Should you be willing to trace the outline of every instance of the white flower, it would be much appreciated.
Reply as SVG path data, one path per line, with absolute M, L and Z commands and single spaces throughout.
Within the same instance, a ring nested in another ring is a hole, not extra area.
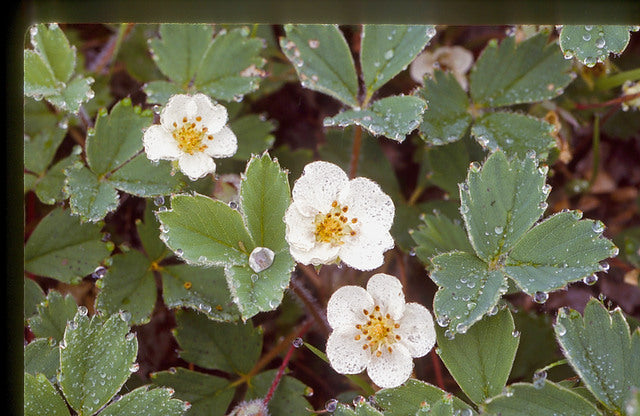
M 384 260 L 383 253 L 395 245 L 389 231 L 393 221 L 395 209 L 391 198 L 383 192 L 376 183 L 366 178 L 360 177 L 350 180 L 344 171 L 336 165 L 322 161 L 316 161 L 305 166 L 303 174 L 295 183 L 292 192 L 292 203 L 285 213 L 286 237 L 292 257 L 299 263 L 318 265 L 341 261 L 351 267 L 361 270 L 371 270 L 381 266 Z
M 623 95 L 624 96 L 632 95 L 640 93 L 640 83 L 628 80 L 624 82 L 622 87 Z M 622 103 L 622 110 L 627 111 L 631 108 L 635 110 L 640 109 L 640 97 L 633 99 Z
M 216 168 L 213 158 L 222 158 L 231 156 L 237 152 L 237 140 L 235 135 L 226 124 L 228 117 L 226 108 L 218 104 L 213 104 L 210 98 L 203 94 L 192 95 L 178 94 L 171 97 L 160 114 L 160 124 L 150 126 L 144 133 L 143 140 L 146 153 L 148 158 L 153 161 L 157 161 L 161 159 L 172 160 L 177 160 L 181 171 L 192 180 L 196 180 L 210 173 L 214 173 Z
M 343 286 L 332 295 L 327 306 L 327 319 L 333 330 L 328 339 L 325 352 L 333 369 L 342 374 L 358 374 L 366 368 L 369 376 L 376 385 L 383 388 L 397 387 L 410 377 L 413 367 L 412 357 L 420 357 L 426 355 L 435 344 L 436 336 L 432 316 L 425 307 L 417 303 L 406 303 L 401 284 L 396 277 L 380 273 L 372 276 L 368 282 L 366 290 L 358 286 Z
M 468 82 L 465 74 L 469 71 L 473 63 L 473 54 L 464 48 L 459 46 L 449 47 L 445 46 L 437 49 L 433 52 L 425 51 L 417 56 L 410 66 L 410 75 L 414 81 L 423 84 L 423 79 L 426 74 L 433 75 L 435 69 L 450 70 L 465 91 L 468 87 Z

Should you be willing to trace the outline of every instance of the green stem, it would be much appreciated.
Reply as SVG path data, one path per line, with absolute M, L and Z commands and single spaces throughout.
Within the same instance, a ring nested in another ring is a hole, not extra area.
M 617 74 L 604 78 L 598 79 L 595 83 L 595 88 L 599 90 L 605 90 L 609 89 L 623 85 L 625 81 L 636 81 L 640 80 L 640 67 L 632 70 L 621 72 Z
M 376 394 L 371 386 L 361 377 L 357 375 L 345 375 L 349 380 L 359 387 L 365 392 L 367 396 Z M 315 347 L 305 342 L 304 345 L 313 353 L 327 363 L 329 363 L 329 361 L 325 353 L 324 353 Z
M 593 129 L 592 162 L 592 168 L 591 177 L 589 183 L 589 190 L 595 182 L 598 175 L 599 165 L 600 143 L 600 129 L 599 131 L 600 118 L 598 114 L 595 114 Z
M 539 370 L 538 369 L 539 372 L 546 371 L 547 371 L 555 367 L 560 365 L 564 365 L 568 363 L 568 361 L 567 359 L 564 359 L 557 361 L 546 366 Z

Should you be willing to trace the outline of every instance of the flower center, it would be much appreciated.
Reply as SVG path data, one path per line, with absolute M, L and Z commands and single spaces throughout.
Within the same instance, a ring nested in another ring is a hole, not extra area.
M 323 242 L 330 243 L 335 246 L 344 244 L 343 238 L 348 235 L 353 236 L 357 233 L 351 228 L 350 224 L 355 224 L 358 218 L 353 218 L 349 219 L 346 214 L 348 211 L 348 206 L 340 206 L 337 201 L 333 201 L 331 210 L 325 214 L 320 213 L 316 215 L 314 222 L 315 228 L 315 238 L 317 242 Z
M 207 127 L 199 126 L 194 122 L 189 122 L 186 116 L 184 117 L 180 126 L 175 121 L 173 124 L 174 129 L 172 133 L 173 138 L 178 142 L 178 147 L 183 151 L 192 155 L 195 152 L 203 152 L 208 146 L 202 142 L 204 137 L 206 136 L 208 140 L 213 140 L 213 135 L 206 135 Z M 201 122 L 201 117 L 197 116 L 195 121 Z
M 400 324 L 395 322 L 388 313 L 384 315 L 380 312 L 380 307 L 376 305 L 371 313 L 367 309 L 363 309 L 363 313 L 366 317 L 366 324 L 357 324 L 356 327 L 362 333 L 355 336 L 356 341 L 364 340 L 363 349 L 370 349 L 372 353 L 375 353 L 378 357 L 382 355 L 382 350 L 386 348 L 390 354 L 393 351 L 392 344 L 401 339 L 400 335 L 395 334 L 394 330 L 400 328 Z

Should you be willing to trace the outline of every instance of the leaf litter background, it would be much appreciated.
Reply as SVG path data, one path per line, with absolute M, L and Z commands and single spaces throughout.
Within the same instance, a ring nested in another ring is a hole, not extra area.
M 546 303 L 538 305 L 525 294 L 510 295 L 509 299 L 520 311 L 515 314 L 516 326 L 540 327 L 539 332 L 530 331 L 532 339 L 522 338 L 510 382 L 529 379 L 535 367 L 529 362 L 537 347 L 546 346 L 546 355 L 558 352 L 550 327 L 541 326 L 535 316 L 550 319 L 561 305 L 582 311 L 590 297 L 604 297 L 605 304 L 618 305 L 630 316 L 640 319 L 640 291 L 638 287 L 639 252 L 625 256 L 625 244 L 631 244 L 637 251 L 640 238 L 640 112 L 621 113 L 619 106 L 597 109 L 605 117 L 602 121 L 598 176 L 588 192 L 576 191 L 576 184 L 590 179 L 593 164 L 592 119 L 588 110 L 572 112 L 571 116 L 579 119 L 580 123 L 563 122 L 563 150 L 569 157 L 550 166 L 549 183 L 554 187 L 550 195 L 548 214 L 566 209 L 582 209 L 585 218 L 600 219 L 607 227 L 603 235 L 613 239 L 622 251 L 617 258 L 609 260 L 610 270 L 592 286 L 577 283 L 564 290 L 551 293 Z M 287 69 L 277 74 L 273 82 L 262 81 L 258 93 L 245 97 L 244 103 L 254 114 L 263 114 L 276 125 L 271 154 L 278 155 L 278 149 L 288 148 L 306 156 L 318 155 L 317 149 L 327 140 L 323 120 L 338 113 L 342 105 L 329 96 L 302 88 L 290 64 Z M 304 268 L 297 268 L 282 306 L 273 312 L 259 314 L 252 321 L 264 329 L 263 353 L 270 350 L 283 337 L 287 336 L 301 316 L 314 308 L 323 309 L 334 290 L 346 284 L 359 284 L 361 273 L 345 267 L 327 266 L 320 271 L 321 286 L 304 276 Z M 162 296 L 158 297 L 150 323 L 135 328 L 139 342 L 138 361 L 140 369 L 124 388 L 131 390 L 140 385 L 149 383 L 149 374 L 173 367 L 195 367 L 178 357 L 178 345 L 172 333 L 176 325 L 175 314 L 162 303 Z M 296 351 L 289 365 L 290 374 L 314 389 L 308 399 L 315 409 L 322 409 L 327 399 L 337 397 L 349 388 L 348 382 L 304 347 Z M 136 78 L 135 71 L 154 70 L 144 42 L 137 51 L 122 50 L 111 68 L 108 87 L 107 107 L 126 97 L 130 97 L 134 105 L 151 108 L 142 89 L 143 83 Z M 408 301 L 419 302 L 431 308 L 437 286 L 429 279 L 419 259 L 397 248 L 387 253 L 383 271 L 401 277 Z M 110 47 L 115 32 L 103 25 L 60 25 L 68 38 L 78 47 L 85 69 L 101 67 Z M 420 166 L 414 155 L 419 142 L 415 131 L 402 144 L 380 137 L 378 141 L 395 172 L 405 197 L 410 197 L 418 181 Z M 116 245 L 125 242 L 134 248 L 140 247 L 134 220 L 144 217 L 145 200 L 122 193 L 119 209 L 105 217 L 106 227 Z M 476 60 L 489 39 L 505 37 L 509 27 L 450 27 L 440 27 L 426 49 L 433 50 L 434 45 L 461 45 L 472 51 Z M 72 294 L 78 304 L 93 310 L 97 293 L 93 278 L 87 277 L 78 285 L 67 285 L 56 280 L 27 274 L 43 288 Z M 415 376 L 455 393 L 457 385 L 433 352 L 415 362 Z M 41 203 L 32 191 L 25 194 L 25 241 L 49 207 Z M 611 60 L 620 67 L 628 70 L 640 66 L 640 33 L 635 32 L 623 56 Z M 418 86 L 404 70 L 377 93 L 379 97 L 410 92 Z M 588 103 L 606 102 L 611 96 L 599 97 L 585 88 L 582 77 L 578 77 L 565 92 L 565 97 Z M 54 162 L 67 156 L 82 139 L 72 127 L 57 152 Z M 305 336 L 306 341 L 323 349 L 327 334 L 326 328 L 315 326 Z M 357 54 L 360 42 L 356 27 L 341 27 L 353 53 Z M 420 196 L 420 202 L 447 198 L 439 187 L 431 186 Z M 316 305 L 304 305 L 294 294 L 306 290 L 318 301 Z M 283 157 L 280 162 L 291 171 L 288 182 L 292 183 L 300 174 L 301 165 L 289 165 Z M 603 64 L 590 68 L 582 67 L 586 80 L 603 70 Z M 285 33 L 280 25 L 271 28 L 276 39 Z M 24 341 L 33 340 L 33 335 L 25 325 Z M 277 368 L 282 358 L 277 358 L 266 368 Z M 212 369 L 194 368 L 202 372 L 215 373 Z

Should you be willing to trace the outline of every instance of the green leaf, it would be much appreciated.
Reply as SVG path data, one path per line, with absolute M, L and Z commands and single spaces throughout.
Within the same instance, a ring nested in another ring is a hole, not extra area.
M 24 133 L 29 136 L 35 136 L 44 131 L 45 130 L 53 130 L 60 129 L 59 123 L 62 119 L 62 115 L 53 113 L 43 100 L 37 101 L 31 98 L 24 98 Z
M 119 196 L 117 191 L 112 184 L 106 181 L 102 180 L 82 164 L 78 162 L 71 166 L 65 170 L 66 180 L 65 178 L 64 192 L 69 198 L 69 203 L 72 213 L 81 217 L 82 221 L 96 222 L 101 220 L 109 213 L 117 209 L 119 202 Z
M 424 48 L 436 32 L 433 25 L 414 26 L 410 25 L 375 25 L 363 25 L 360 57 L 363 76 L 368 97 L 409 65 L 413 60 Z
M 24 50 L 24 63 L 25 67 L 24 78 L 24 93 L 28 96 L 41 99 L 44 96 L 50 96 L 57 93 L 61 87 L 61 83 L 56 80 L 54 75 L 46 63 L 39 54 L 31 50 Z
M 167 251 L 167 248 L 159 237 L 160 233 L 159 229 L 160 225 L 153 210 L 157 206 L 155 199 L 152 204 L 151 200 L 146 200 L 144 215 L 142 219 L 136 219 L 136 229 L 144 251 L 150 261 L 161 261 Z M 163 197 L 158 200 L 160 206 L 165 202 Z
M 160 38 L 153 38 L 149 40 L 149 47 L 155 63 L 163 74 L 176 83 L 185 87 L 193 78 L 200 65 L 204 55 L 208 49 L 213 37 L 213 26 L 204 24 L 160 24 L 159 29 Z
M 205 314 L 210 319 L 221 321 L 238 321 L 240 314 L 237 307 L 233 302 L 225 279 L 224 270 L 215 267 L 207 268 L 196 267 L 187 265 L 177 265 L 173 266 L 162 266 L 160 270 L 162 278 L 164 303 L 171 308 L 189 307 Z
M 136 23 L 131 30 L 129 34 L 123 41 L 118 52 L 118 60 L 124 64 L 128 73 L 137 80 L 143 82 L 154 79 L 161 79 L 163 74 L 160 72 L 158 67 L 152 58 L 149 48 L 149 40 L 156 36 L 158 29 L 158 24 L 148 24 Z
M 35 187 L 35 192 L 41 202 L 51 205 L 52 204 L 63 201 L 66 197 L 63 190 L 66 177 L 65 172 L 67 169 L 72 167 L 75 162 L 81 163 L 78 153 L 82 151 L 79 145 L 73 149 L 72 154 L 67 157 L 62 159 L 56 163 L 48 170 L 44 176 L 39 179 Z
M 74 279 L 83 277 L 91 273 L 109 254 L 106 244 L 102 241 L 101 224 L 81 224 L 79 219 L 70 215 L 61 208 L 57 208 L 43 218 L 29 238 L 24 249 L 24 266 L 26 271 L 37 275 L 51 277 L 69 283 Z
M 149 389 L 149 386 L 142 386 L 120 397 L 118 401 L 113 402 L 100 412 L 100 416 L 135 416 L 143 414 L 149 416 L 181 416 L 190 407 L 180 400 L 171 398 L 172 393 L 169 389 L 163 388 Z
M 191 263 L 210 266 L 241 265 L 247 264 L 248 254 L 254 247 L 254 242 L 245 227 L 240 213 L 224 203 L 199 194 L 193 195 L 176 195 L 171 197 L 171 210 L 157 213 L 157 217 L 165 231 L 161 237 L 168 247 L 175 252 L 180 253 L 182 258 Z
M 286 37 L 280 39 L 280 45 L 284 53 L 292 63 L 304 87 L 329 95 L 352 107 L 358 107 L 358 79 L 350 49 L 343 35 L 337 25 L 296 25 L 288 24 L 284 26 Z
M 546 380 L 543 385 L 539 387 L 528 383 L 517 383 L 508 387 L 508 393 L 502 394 L 490 399 L 482 407 L 489 414 L 507 416 L 513 416 L 522 415 L 524 410 L 530 416 L 546 416 L 551 414 L 559 416 L 593 416 L 601 414 L 595 406 L 575 392 Z
M 433 78 L 425 78 L 423 87 L 416 90 L 414 94 L 425 100 L 427 104 L 427 108 L 423 115 L 419 130 L 420 136 L 426 142 L 431 145 L 440 145 L 456 141 L 463 137 L 472 122 L 472 117 L 469 111 L 469 98 L 456 79 L 451 73 L 435 70 Z
M 232 266 L 225 270 L 229 289 L 234 300 L 241 312 L 243 321 L 262 311 L 271 311 L 278 307 L 282 301 L 284 290 L 288 287 L 292 272 L 295 268 L 295 264 L 287 248 L 275 253 L 272 265 L 263 271 L 257 272 L 247 266 Z
M 285 239 L 285 225 L 282 219 L 290 203 L 290 190 L 287 175 L 280 167 L 277 161 L 272 160 L 270 156 L 266 153 L 259 157 L 253 157 L 248 161 L 245 173 L 240 188 L 241 208 L 246 220 L 247 227 L 255 244 L 260 247 L 267 247 L 276 252 L 289 249 Z
M 623 414 L 626 402 L 632 388 L 640 385 L 640 330 L 636 329 L 632 334 L 621 310 L 617 308 L 610 312 L 597 300 L 591 298 L 584 310 L 584 318 L 575 310 L 566 311 L 564 307 L 559 310 L 555 326 L 556 338 L 570 364 L 593 395 L 612 412 Z
M 292 149 L 288 144 L 284 144 L 274 149 L 270 152 L 273 157 L 278 160 L 280 165 L 287 171 L 289 172 L 289 177 L 294 178 L 299 178 L 302 174 L 303 170 L 306 165 L 314 160 L 313 150 L 305 148 Z
M 571 62 L 565 60 L 560 49 L 556 43 L 547 43 L 548 34 L 542 32 L 516 45 L 515 37 L 507 37 L 498 45 L 495 40 L 491 41 L 478 59 L 470 74 L 470 93 L 474 104 L 485 107 L 496 107 L 540 101 L 553 98 L 561 94 L 572 79 L 570 75 Z
M 147 96 L 147 102 L 164 106 L 173 95 L 178 94 L 184 94 L 185 90 L 179 86 L 171 82 L 163 81 L 152 81 L 147 83 L 143 86 L 143 90 Z
M 426 103 L 420 98 L 413 96 L 390 96 L 373 102 L 371 106 L 365 109 L 346 110 L 334 116 L 324 120 L 324 126 L 334 126 L 345 127 L 351 125 L 359 125 L 366 129 L 375 136 L 382 135 L 400 142 L 419 125 L 419 121 L 426 107 Z
M 39 338 L 51 338 L 59 343 L 63 338 L 67 321 L 72 320 L 77 311 L 78 307 L 74 298 L 70 295 L 63 296 L 60 292 L 52 290 L 47 294 L 46 298 L 37 308 L 37 315 L 28 320 L 29 326 L 34 335 Z
M 106 110 L 100 111 L 95 124 L 95 134 L 89 134 L 87 139 L 86 146 L 87 163 L 93 172 L 100 177 L 116 169 L 133 157 L 143 148 L 143 128 L 150 126 L 153 122 L 153 113 L 149 110 L 142 111 L 140 107 L 131 105 L 131 99 L 127 98 L 116 103 L 107 116 Z
M 610 53 L 621 54 L 627 46 L 630 40 L 630 35 L 629 31 L 633 29 L 633 26 L 615 25 L 563 25 L 560 33 L 559 40 L 560 46 L 564 54 L 567 59 L 574 57 L 587 66 L 592 67 L 598 62 L 604 62 Z
M 532 150 L 537 153 L 539 158 L 545 158 L 548 153 L 556 144 L 555 138 L 551 135 L 554 126 L 542 120 L 523 114 L 508 112 L 496 112 L 484 115 L 478 118 L 471 129 L 471 133 L 482 146 L 492 151 L 501 149 L 508 155 L 523 158 Z
M 66 129 L 61 129 L 55 125 L 50 128 L 44 129 L 32 137 L 25 135 L 24 148 L 24 168 L 39 175 L 43 174 L 54 158 L 56 151 L 66 135 Z
M 271 415 L 311 415 L 315 414 L 309 410 L 311 406 L 304 396 L 305 395 L 306 385 L 295 378 L 285 375 L 281 379 L 268 404 L 268 409 Z M 260 373 L 251 379 L 245 400 L 264 398 L 269 390 L 277 373 L 276 369 Z
M 70 45 L 68 40 L 63 32 L 57 24 L 53 24 L 47 25 L 43 24 L 39 24 L 30 28 L 31 42 L 34 49 L 50 69 L 54 77 L 59 81 L 65 83 L 70 79 L 74 71 L 76 63 L 76 53 L 75 48 Z
M 63 398 L 58 393 L 47 377 L 41 374 L 36 376 L 25 372 L 24 375 L 24 416 L 39 416 L 43 415 L 56 416 L 69 416 L 69 412 Z
M 513 318 L 509 309 L 503 309 L 495 315 L 486 317 L 474 325 L 464 334 L 458 334 L 453 340 L 445 337 L 443 328 L 436 328 L 439 355 L 445 365 L 465 394 L 475 403 L 480 403 L 493 396 L 500 394 L 507 381 L 519 343 L 519 338 L 512 335 L 515 328 Z
M 555 338 L 550 317 L 545 314 L 538 314 L 533 311 L 518 311 L 513 314 L 516 327 L 520 333 L 520 342 L 509 379 L 530 380 L 536 371 L 562 358 L 557 349 Z
M 229 381 L 225 379 L 204 373 L 192 371 L 182 368 L 178 368 L 165 371 L 154 373 L 151 376 L 153 383 L 157 385 L 170 387 L 174 389 L 176 398 L 186 401 L 192 405 L 188 412 L 189 416 L 224 416 L 229 405 L 233 397 L 235 389 L 229 388 Z
M 40 285 L 30 278 L 25 277 L 24 282 L 24 316 L 25 320 L 31 317 L 37 313 L 37 308 L 40 303 L 45 300 L 45 295 Z
M 68 325 L 64 337 L 64 349 L 61 345 L 61 354 L 60 387 L 70 406 L 78 413 L 89 415 L 94 413 L 108 402 L 120 389 L 131 373 L 131 369 L 137 354 L 138 345 L 135 336 L 128 336 L 129 328 L 123 317 L 116 314 L 105 319 L 97 317 L 90 318 L 78 312 L 72 324 Z
M 54 379 L 60 364 L 60 350 L 55 341 L 40 338 L 32 341 L 24 348 L 24 371 L 36 377 L 39 372 L 43 374 L 50 380 Z
M 231 101 L 258 89 L 258 82 L 264 73 L 261 69 L 266 61 L 258 55 L 263 47 L 261 39 L 249 36 L 248 30 L 242 29 L 237 29 L 227 32 L 218 32 L 203 58 L 194 80 L 195 88 L 219 100 Z
M 87 78 L 76 76 L 72 81 L 68 83 L 64 89 L 58 94 L 47 97 L 47 100 L 60 109 L 66 111 L 76 114 L 78 113 L 82 104 L 87 101 L 92 99 L 95 94 L 91 87 L 94 81 L 94 78 Z
M 150 197 L 166 195 L 178 192 L 185 186 L 184 177 L 181 173 L 173 174 L 171 162 L 162 160 L 157 163 L 151 162 L 144 153 L 140 153 L 108 177 L 109 181 L 115 188 L 136 196 L 143 197 Z
M 630 396 L 627 402 L 625 410 L 627 411 L 627 416 L 640 416 L 640 389 L 636 388 L 632 388 Z
M 377 405 L 383 410 L 386 416 L 403 416 L 415 414 L 421 407 L 422 402 L 429 404 L 441 401 L 448 393 L 434 386 L 416 379 L 410 379 L 402 385 L 398 387 L 379 390 L 375 396 Z M 470 406 L 455 396 L 453 398 L 453 406 L 456 411 L 471 411 L 471 415 L 477 414 Z
M 101 279 L 102 285 L 96 301 L 96 307 L 108 314 L 118 313 L 120 311 L 128 311 L 131 315 L 131 325 L 139 325 L 149 322 L 156 300 L 156 286 L 155 279 L 150 267 L 150 262 L 145 255 L 135 249 L 126 253 L 113 256 L 112 263 L 105 276 Z
M 516 159 L 509 161 L 503 152 L 498 151 L 489 156 L 481 169 L 474 163 L 469 170 L 467 179 L 460 187 L 461 211 L 471 244 L 479 257 L 488 263 L 494 263 L 518 241 L 544 212 L 546 195 L 543 187 L 547 172 L 538 168 L 535 160 L 529 157 L 521 161 Z
M 201 367 L 220 370 L 238 374 L 247 374 L 251 369 L 260 356 L 262 345 L 262 331 L 254 327 L 252 323 L 237 323 L 215 322 L 209 319 L 204 315 L 188 310 L 183 310 L 176 313 L 177 328 L 175 332 L 175 336 L 181 348 L 180 357 Z
M 274 122 L 265 119 L 261 116 L 254 114 L 248 114 L 230 122 L 230 128 L 235 134 L 238 140 L 238 150 L 233 158 L 239 160 L 248 160 L 254 154 L 261 154 L 266 150 L 270 149 L 276 138 L 271 134 L 275 129 Z
M 454 251 L 461 251 L 470 252 L 473 250 L 469 242 L 465 231 L 460 224 L 453 221 L 446 216 L 441 214 L 436 211 L 435 215 L 421 215 L 422 224 L 413 232 L 409 232 L 416 245 L 414 250 L 419 259 L 426 265 L 431 266 L 431 258 L 439 254 Z
M 534 227 L 513 247 L 506 260 L 505 272 L 526 292 L 530 294 L 558 289 L 571 282 L 576 281 L 603 269 L 599 262 L 611 256 L 615 256 L 617 249 L 609 240 L 600 236 L 604 228 L 601 222 L 590 220 L 579 220 L 582 214 L 578 211 L 556 213 Z
M 434 298 L 434 311 L 440 324 L 449 326 L 446 336 L 451 337 L 458 333 L 464 334 L 471 326 L 494 308 L 502 295 L 507 291 L 506 277 L 498 270 L 487 269 L 487 264 L 475 256 L 464 252 L 450 252 L 433 257 L 431 261 L 435 267 L 430 276 L 433 281 L 440 286 Z

